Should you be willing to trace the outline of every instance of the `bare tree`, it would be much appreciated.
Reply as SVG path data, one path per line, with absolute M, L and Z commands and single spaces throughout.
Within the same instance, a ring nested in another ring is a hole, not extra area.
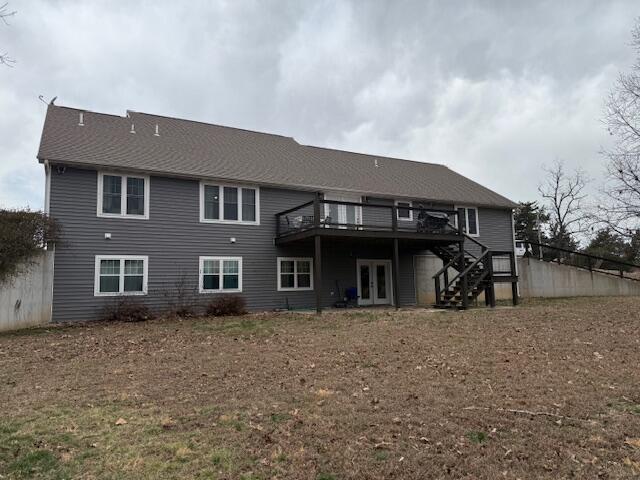
M 640 20 L 639 18 L 632 33 L 632 45 L 638 57 L 630 72 L 620 74 L 607 100 L 604 121 L 608 131 L 616 140 L 613 148 L 604 152 L 608 159 L 607 170 L 608 175 L 603 189 L 604 199 L 599 207 L 598 218 L 612 230 L 626 237 L 632 237 L 640 227 Z
M 546 173 L 546 178 L 538 188 L 539 193 L 545 201 L 549 218 L 549 236 L 552 244 L 562 248 L 575 248 L 578 242 L 576 236 L 587 231 L 589 216 L 585 203 L 586 195 L 585 190 L 589 182 L 583 171 L 578 169 L 571 173 L 567 173 L 562 162 L 557 159 L 551 167 L 543 167 Z
M 0 4 L 0 20 L 6 25 L 8 25 L 8 18 L 14 16 L 16 13 L 16 11 L 10 11 L 8 7 L 8 3 Z M 8 66 L 8 67 L 12 67 L 15 62 L 13 58 L 9 57 L 7 52 L 3 52 L 5 53 L 0 53 L 0 64 Z

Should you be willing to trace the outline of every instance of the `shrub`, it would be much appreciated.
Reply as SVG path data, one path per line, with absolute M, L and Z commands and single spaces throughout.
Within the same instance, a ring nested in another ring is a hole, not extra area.
M 244 297 L 237 295 L 220 295 L 207 306 L 207 315 L 217 316 L 240 315 L 246 314 L 246 303 Z
M 119 298 L 114 304 L 106 306 L 104 312 L 103 319 L 107 321 L 140 322 L 152 319 L 154 316 L 147 306 L 142 302 L 129 298 Z
M 7 281 L 21 273 L 23 269 L 29 267 L 33 262 L 34 257 L 41 252 L 47 243 L 56 241 L 59 236 L 59 225 L 51 218 L 42 212 L 37 211 L 10 209 L 0 209 L 0 283 Z

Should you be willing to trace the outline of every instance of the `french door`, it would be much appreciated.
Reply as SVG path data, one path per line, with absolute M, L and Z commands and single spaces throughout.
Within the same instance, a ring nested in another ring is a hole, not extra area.
M 370 305 L 389 305 L 393 303 L 392 293 L 391 264 L 391 260 L 373 260 L 357 259 L 357 266 L 358 304 L 363 306 Z
M 358 228 L 354 225 L 362 225 L 362 207 L 360 206 L 340 204 L 331 204 L 325 203 L 325 218 L 333 224 L 339 224 L 338 228 L 344 229 L 351 228 Z M 324 196 L 326 200 L 361 203 L 361 197 L 332 195 L 328 194 Z

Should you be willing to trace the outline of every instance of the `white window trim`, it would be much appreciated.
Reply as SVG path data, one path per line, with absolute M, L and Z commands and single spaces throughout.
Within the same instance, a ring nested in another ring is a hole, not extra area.
M 314 288 L 313 278 L 314 280 L 314 270 L 313 259 L 310 257 L 277 257 L 277 291 L 312 291 Z M 294 261 L 294 287 L 282 287 L 281 276 L 281 263 L 284 261 Z M 298 280 L 297 263 L 299 261 L 308 261 L 310 264 L 310 287 L 298 287 L 297 284 Z
M 473 237 L 479 237 L 480 235 L 479 208 L 475 206 L 464 205 L 460 205 L 454 207 L 456 211 L 459 209 L 464 209 L 465 225 L 465 232 L 468 236 Z M 477 233 L 473 234 L 467 233 L 469 232 L 469 228 L 468 213 L 470 208 L 475 209 L 476 215 L 476 227 Z M 455 219 L 455 226 L 458 227 L 457 220 L 458 216 L 456 214 Z
M 240 224 L 245 225 L 260 225 L 260 187 L 253 185 L 231 184 L 218 182 L 200 181 L 200 223 L 207 223 Z M 205 186 L 215 186 L 219 187 L 219 219 L 205 219 Z M 223 219 L 224 213 L 224 187 L 238 188 L 238 220 L 227 220 Z M 255 190 L 255 221 L 248 221 L 242 220 L 242 188 L 252 189 Z
M 128 174 L 119 172 L 99 171 L 97 177 L 97 216 L 107 218 L 117 218 L 138 219 L 149 220 L 150 186 L 150 178 L 148 175 Z M 110 176 L 121 176 L 121 214 L 103 213 L 103 178 L 105 175 Z M 127 200 L 127 177 L 144 179 L 145 184 L 144 193 L 144 215 L 126 214 Z
M 241 293 L 243 288 L 243 266 L 242 257 L 220 256 L 199 256 L 199 294 L 220 293 Z M 203 265 L 205 260 L 215 260 L 220 261 L 220 289 L 204 289 L 204 280 Z M 223 266 L 222 261 L 226 261 L 224 260 L 238 261 L 238 289 L 222 289 L 223 281 Z
M 413 201 L 395 200 L 395 206 L 398 207 L 397 212 L 397 219 L 400 221 L 413 221 L 413 210 L 409 210 L 409 216 L 408 218 L 402 217 L 399 216 L 399 209 L 402 208 L 407 208 L 405 207 L 399 207 L 399 203 L 409 204 L 409 208 L 413 207 Z
M 95 255 L 95 262 L 94 291 L 94 296 L 137 296 L 146 295 L 148 291 L 148 256 L 130 255 Z M 100 264 L 101 260 L 120 260 L 119 287 L 119 292 L 100 292 Z M 140 292 L 124 292 L 124 260 L 143 260 L 143 290 Z

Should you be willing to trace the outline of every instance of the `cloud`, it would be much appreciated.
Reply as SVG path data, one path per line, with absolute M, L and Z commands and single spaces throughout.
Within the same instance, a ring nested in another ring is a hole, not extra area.
M 19 12 L 8 27 L 0 26 L 0 46 L 19 61 L 13 69 L 0 68 L 0 205 L 42 207 L 44 185 L 42 168 L 35 160 L 45 108 L 36 96 L 60 97 L 57 103 L 119 114 L 131 109 L 291 135 L 302 143 L 443 163 L 515 200 L 536 199 L 541 165 L 562 157 L 572 166 L 580 165 L 595 178 L 603 172 L 599 149 L 610 140 L 600 123 L 603 99 L 618 73 L 634 61 L 628 45 L 636 4 L 632 1 L 459 2 L 411 1 L 393 3 L 345 1 L 215 2 L 84 2 L 27 0 L 11 4 Z

